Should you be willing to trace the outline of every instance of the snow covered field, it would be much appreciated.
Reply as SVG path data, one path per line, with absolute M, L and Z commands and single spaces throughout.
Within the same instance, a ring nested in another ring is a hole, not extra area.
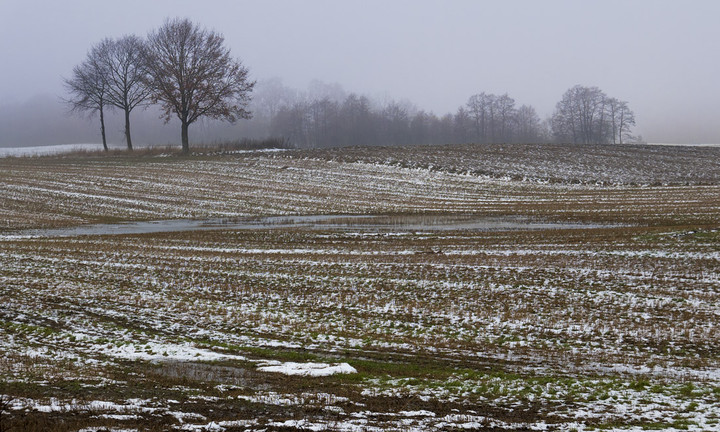
M 59 155 L 74 152 L 98 152 L 103 150 L 103 147 L 101 143 L 80 143 L 76 144 L 69 144 L 46 146 L 14 147 L 0 147 L 0 157 L 27 157 L 38 156 Z M 119 149 L 123 147 L 115 146 L 114 149 Z
M 0 423 L 26 430 L 96 431 L 101 430 L 339 430 L 343 431 L 506 430 L 720 430 L 720 209 L 720 188 L 710 173 L 687 173 L 687 182 L 670 181 L 687 165 L 703 166 L 708 155 L 691 153 L 676 163 L 662 156 L 664 170 L 645 173 L 646 185 L 630 180 L 642 177 L 642 166 L 658 166 L 652 154 L 613 182 L 575 182 L 582 167 L 565 162 L 566 179 L 508 178 L 452 168 L 488 159 L 480 153 L 449 149 L 446 160 L 434 152 L 398 150 L 390 162 L 373 161 L 388 149 L 366 149 L 363 161 L 357 148 L 339 159 L 334 151 L 180 158 L 128 157 L 18 160 L 0 164 L 0 208 L 5 222 L 0 240 L 0 389 L 5 404 Z M 537 230 L 331 230 L 306 226 L 55 237 L 17 236 L 18 230 L 115 221 L 326 213 L 391 214 L 399 220 L 415 214 L 521 216 L 553 221 L 588 221 L 611 225 Z M 528 153 L 518 169 L 544 164 L 542 157 Z

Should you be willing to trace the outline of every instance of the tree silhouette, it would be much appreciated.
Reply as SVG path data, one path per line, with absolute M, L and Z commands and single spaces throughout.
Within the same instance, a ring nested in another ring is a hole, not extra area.
M 224 39 L 222 35 L 199 27 L 187 19 L 173 19 L 165 22 L 163 26 L 148 36 L 145 55 L 153 102 L 160 102 L 167 122 L 174 114 L 181 121 L 182 152 L 189 153 L 188 126 L 202 117 L 225 120 L 232 122 L 242 118 L 251 118 L 251 114 L 247 107 L 250 101 L 250 95 L 255 82 L 248 79 L 248 69 L 231 57 L 229 49 L 224 46 Z
M 105 93 L 105 102 L 120 109 L 124 112 L 125 124 L 125 134 L 127 146 L 129 150 L 133 149 L 130 128 L 130 113 L 136 107 L 146 102 L 150 95 L 150 90 L 147 85 L 146 72 L 143 62 L 143 41 L 136 36 L 126 36 L 117 40 L 105 39 L 98 46 L 98 53 L 97 60 L 104 83 Z
M 71 112 L 88 112 L 92 114 L 98 111 L 100 121 L 103 146 L 104 150 L 108 150 L 106 138 L 104 118 L 104 109 L 108 105 L 107 94 L 107 84 L 104 78 L 100 59 L 104 54 L 102 45 L 95 45 L 88 53 L 85 61 L 73 69 L 72 77 L 68 79 L 64 79 L 64 84 L 67 90 L 70 95 L 69 99 L 63 100 L 71 107 Z

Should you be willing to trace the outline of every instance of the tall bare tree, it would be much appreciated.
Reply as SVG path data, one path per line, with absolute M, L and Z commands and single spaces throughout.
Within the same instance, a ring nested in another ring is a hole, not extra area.
M 631 127 L 635 125 L 635 118 L 634 113 L 628 106 L 627 102 L 621 102 L 621 103 L 617 111 L 617 118 L 619 143 L 622 144 L 623 142 L 623 138 L 633 138 L 631 134 Z
M 298 101 L 290 105 L 281 105 L 271 121 L 271 130 L 272 134 L 283 137 L 298 147 L 313 147 L 318 144 L 310 142 L 309 125 L 309 117 L 308 113 L 309 109 L 309 104 L 303 101 Z
M 351 93 L 344 101 L 340 107 L 338 115 L 340 122 L 339 124 L 341 132 L 342 144 L 351 146 L 356 145 L 377 145 L 377 133 L 378 129 L 374 125 L 375 116 L 372 110 L 370 98 Z
M 68 79 L 64 79 L 64 86 L 70 95 L 69 99 L 63 100 L 69 105 L 72 112 L 87 112 L 91 114 L 99 113 L 100 126 L 103 146 L 104 150 L 108 151 L 105 128 L 104 115 L 104 109 L 108 106 L 107 93 L 107 86 L 100 60 L 104 55 L 102 45 L 95 45 L 88 53 L 85 61 L 73 69 L 72 77 Z
M 512 130 L 516 115 L 515 100 L 506 93 L 494 98 L 492 107 L 493 109 L 493 142 L 512 142 Z
M 116 40 L 106 39 L 99 44 L 99 53 L 98 60 L 102 76 L 105 82 L 106 94 L 106 102 L 124 111 L 126 144 L 129 150 L 133 150 L 130 128 L 130 114 L 133 109 L 147 102 L 150 95 L 150 90 L 146 78 L 147 74 L 144 65 L 144 44 L 138 36 L 129 35 Z
M 598 87 L 586 87 L 577 85 L 565 92 L 560 102 L 557 103 L 552 122 L 553 133 L 558 141 L 587 144 L 605 142 L 606 129 L 608 125 L 605 121 L 605 110 L 607 97 Z
M 541 121 L 536 111 L 532 106 L 526 105 L 522 105 L 517 110 L 515 128 L 516 128 L 515 135 L 516 141 L 522 143 L 534 143 L 540 141 L 541 137 Z
M 453 133 L 449 140 L 450 142 L 461 143 L 466 143 L 471 141 L 473 120 L 464 106 L 460 106 L 456 112 L 453 119 Z
M 409 144 L 410 116 L 409 109 L 401 103 L 395 101 L 391 101 L 382 109 L 381 114 L 382 123 L 385 140 L 389 145 L 404 145 Z
M 630 136 L 630 128 L 635 125 L 635 119 L 633 111 L 628 108 L 628 103 L 614 98 L 609 98 L 607 106 L 608 112 L 612 127 L 613 143 L 623 143 L 623 138 Z
M 467 103 L 467 111 L 472 119 L 473 119 L 475 132 L 475 139 L 481 143 L 486 143 L 490 141 L 490 126 L 492 114 L 492 105 L 496 96 L 491 94 L 487 94 L 483 92 L 470 97 Z
M 232 122 L 242 118 L 251 118 L 251 114 L 247 107 L 250 101 L 250 95 L 255 82 L 248 79 L 248 69 L 231 57 L 229 49 L 224 46 L 224 38 L 220 34 L 201 28 L 187 19 L 167 20 L 164 25 L 149 35 L 145 52 L 146 64 L 150 77 L 149 83 L 153 91 L 152 100 L 161 103 L 167 121 L 174 115 L 181 121 L 182 151 L 188 154 L 189 150 L 188 126 L 202 117 L 226 120 Z

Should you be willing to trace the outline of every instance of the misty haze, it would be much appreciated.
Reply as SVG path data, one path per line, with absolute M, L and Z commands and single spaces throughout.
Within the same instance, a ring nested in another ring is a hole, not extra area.
M 698 431 L 720 431 L 720 113 L 719 2 L 646 0 L 371 1 L 205 1 L 171 0 L 115 2 L 2 0 L 0 8 L 0 432 L 315 431 Z
M 471 96 L 482 93 L 512 96 L 518 106 L 533 106 L 542 122 L 550 118 L 564 92 L 575 85 L 599 88 L 610 96 L 629 103 L 636 116 L 635 136 L 642 136 L 645 142 L 681 143 L 720 143 L 717 76 L 720 72 L 720 60 L 711 53 L 720 38 L 713 17 L 718 16 L 720 5 L 712 1 L 699 1 L 687 6 L 672 1 L 604 2 L 505 2 L 501 3 L 455 2 L 449 6 L 438 2 L 311 2 L 303 5 L 290 2 L 261 5 L 216 2 L 211 8 L 189 2 L 160 1 L 151 4 L 107 5 L 97 11 L 92 2 L 77 1 L 70 4 L 41 3 L 37 8 L 17 1 L 3 1 L 0 52 L 4 61 L 0 89 L 0 147 L 100 142 L 99 130 L 91 120 L 63 115 L 68 109 L 60 100 L 67 97 L 62 84 L 95 43 L 105 38 L 117 38 L 133 34 L 143 37 L 169 17 L 190 17 L 201 25 L 223 34 L 233 55 L 249 68 L 251 79 L 261 84 L 279 79 L 283 85 L 312 101 L 313 81 L 340 86 L 345 93 L 366 97 L 378 110 L 395 101 L 440 118 L 466 105 Z M 179 144 L 179 132 L 153 120 L 155 113 L 138 109 L 136 137 L 139 144 Z M 210 142 L 229 138 L 260 137 L 268 131 L 256 121 L 240 121 L 232 132 L 209 125 L 197 139 Z M 112 143 L 122 144 L 124 132 L 119 112 L 109 112 L 108 135 Z M 255 102 L 250 111 L 261 111 Z

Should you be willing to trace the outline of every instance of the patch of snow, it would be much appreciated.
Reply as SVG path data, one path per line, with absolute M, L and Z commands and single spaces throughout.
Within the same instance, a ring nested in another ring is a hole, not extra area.
M 309 376 L 315 377 L 328 376 L 336 374 L 348 374 L 357 373 L 356 369 L 347 363 L 340 363 L 330 364 L 309 362 L 311 363 L 303 363 L 289 362 L 283 363 L 274 361 L 272 362 L 263 362 L 258 368 L 259 371 L 281 373 L 286 375 Z
M 129 429 L 123 428 L 124 429 L 114 428 L 109 428 L 102 426 L 100 427 L 94 427 L 84 428 L 77 431 L 80 432 L 136 432 L 139 430 L 134 428 L 133 429 Z
M 54 155 L 78 151 L 99 151 L 103 150 L 102 144 L 79 144 L 68 144 L 44 146 L 14 147 L 10 147 L 0 148 L 0 157 L 6 157 L 11 156 L 20 157 L 35 156 Z
M 115 414 L 104 414 L 99 416 L 100 418 L 104 418 L 116 420 L 132 420 L 137 419 L 140 417 L 137 415 Z
M 239 360 L 247 360 L 242 356 L 219 353 L 204 349 L 197 348 L 188 343 L 184 344 L 163 343 L 149 342 L 143 345 L 130 344 L 118 346 L 107 347 L 101 351 L 108 356 L 132 360 L 136 359 L 154 361 L 208 361 L 232 359 Z
M 397 414 L 399 414 L 406 417 L 435 417 L 436 415 L 434 412 L 426 410 L 419 410 L 417 411 L 401 411 Z

